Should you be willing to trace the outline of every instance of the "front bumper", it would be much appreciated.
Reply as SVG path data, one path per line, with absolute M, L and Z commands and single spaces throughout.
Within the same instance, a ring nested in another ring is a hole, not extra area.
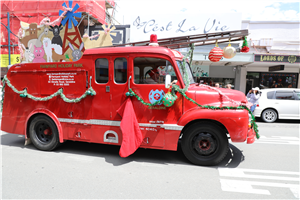
M 250 144 L 254 143 L 256 136 L 255 132 L 254 132 L 253 128 L 251 128 L 248 130 L 247 137 L 247 144 Z

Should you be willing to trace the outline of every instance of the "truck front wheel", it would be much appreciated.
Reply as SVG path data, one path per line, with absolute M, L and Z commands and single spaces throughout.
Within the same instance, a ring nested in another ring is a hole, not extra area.
M 228 140 L 226 135 L 223 130 L 216 125 L 210 124 L 199 123 L 188 127 L 186 131 L 184 131 L 181 144 L 182 150 L 186 158 L 191 162 L 197 165 L 215 165 L 222 161 L 226 155 L 228 151 Z
M 58 131 L 56 126 L 52 119 L 46 116 L 42 115 L 37 115 L 31 122 L 29 128 L 29 132 L 30 138 L 35 147 L 38 149 L 46 151 L 50 151 L 57 147 L 59 144 Z

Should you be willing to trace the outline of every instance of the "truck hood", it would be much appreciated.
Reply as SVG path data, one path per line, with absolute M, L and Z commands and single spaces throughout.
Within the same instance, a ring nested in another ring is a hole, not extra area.
M 234 107 L 238 106 L 242 104 L 248 104 L 245 94 L 238 90 L 221 88 L 209 87 L 201 85 L 192 84 L 189 88 L 188 93 L 192 96 L 194 96 L 195 101 L 200 104 L 202 105 L 221 106 L 219 107 L 226 106 L 234 106 Z

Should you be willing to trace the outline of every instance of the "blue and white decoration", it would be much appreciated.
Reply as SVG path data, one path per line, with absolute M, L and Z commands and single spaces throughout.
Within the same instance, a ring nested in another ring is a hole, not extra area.
M 69 29 L 73 28 L 72 27 L 72 21 L 74 25 L 74 27 L 78 25 L 78 23 L 75 19 L 74 17 L 82 18 L 81 17 L 81 12 L 75 13 L 74 12 L 80 7 L 76 2 L 76 4 L 72 10 L 73 11 L 68 11 L 65 16 L 65 17 L 61 22 L 62 25 L 64 26 L 69 19 L 68 28 Z M 73 0 L 69 0 L 69 8 L 72 8 Z M 60 15 L 65 11 L 60 10 L 59 11 L 59 15 Z M 62 6 L 67 7 L 66 3 L 64 2 L 62 5 Z
M 165 94 L 166 93 L 162 90 L 159 91 L 157 88 L 155 91 L 151 90 L 149 94 L 149 100 L 151 104 L 155 103 L 157 101 L 163 100 L 162 99 Z M 162 103 L 158 104 L 156 105 L 162 105 Z

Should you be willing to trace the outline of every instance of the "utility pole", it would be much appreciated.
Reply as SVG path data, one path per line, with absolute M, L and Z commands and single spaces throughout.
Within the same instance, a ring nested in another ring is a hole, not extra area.
M 2 25 L 7 29 L 8 35 L 8 44 L 6 45 L 1 45 L 1 47 L 6 47 L 7 45 L 8 49 L 8 66 L 7 66 L 8 68 L 11 64 L 11 47 L 15 48 L 14 47 L 19 45 L 12 44 L 14 45 L 11 45 L 11 39 L 10 34 L 13 34 L 15 37 L 20 38 L 12 32 L 11 33 L 10 24 L 10 14 L 11 13 L 7 12 L 7 24 L 8 22 L 7 26 L 3 23 L 1 21 L 1 25 Z M 14 54 L 14 50 L 13 48 L 13 52 Z M 18 59 L 17 62 L 19 62 Z M 2 72 L 2 69 L 1 70 Z
M 10 45 L 10 32 L 11 34 L 10 25 L 10 19 L 9 12 L 7 13 L 8 19 L 7 17 L 8 24 L 7 28 L 8 32 L 8 50 L 9 54 L 8 55 L 9 61 L 9 65 L 11 65 L 11 60 L 10 56 L 11 58 Z

